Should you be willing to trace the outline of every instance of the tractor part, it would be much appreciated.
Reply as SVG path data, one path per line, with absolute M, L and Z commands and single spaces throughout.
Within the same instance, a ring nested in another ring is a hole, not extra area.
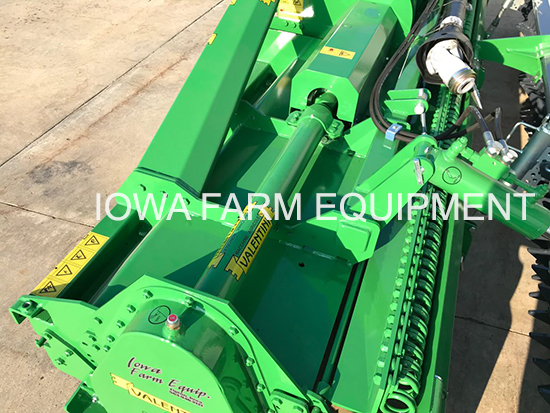
M 521 122 L 515 125 L 506 140 L 507 140 L 519 125 L 523 126 L 527 129 L 534 131 L 528 142 L 523 149 L 521 155 L 517 161 L 513 163 L 511 170 L 519 179 L 535 183 L 541 182 L 542 178 L 540 168 L 545 166 L 546 163 L 550 162 L 550 158 L 546 151 L 550 145 L 550 140 L 549 117 L 545 117 L 541 126 L 537 127 Z
M 301 1 L 233 0 L 141 161 L 118 191 L 119 202 L 30 294 L 21 297 L 9 310 L 18 324 L 28 319 L 39 337 L 36 341 L 60 370 L 82 381 L 65 408 L 68 413 L 330 412 L 337 408 L 362 413 L 442 413 L 445 408 L 452 332 L 460 268 L 471 241 L 470 224 L 461 212 L 469 205 L 539 243 L 537 273 L 543 285 L 536 297 L 547 298 L 550 213 L 544 204 L 548 186 L 544 181 L 524 180 L 517 171 L 535 167 L 548 176 L 537 154 L 547 139 L 543 133 L 518 155 L 503 139 L 500 108 L 484 116 L 473 82 L 482 83 L 481 60 L 497 60 L 535 76 L 543 73 L 542 61 L 550 41 L 546 36 L 486 40 L 483 28 L 484 1 L 403 1 L 307 0 Z M 485 144 L 480 152 L 468 147 L 473 130 L 481 129 Z M 550 346 L 547 336 L 532 334 L 535 339 Z M 170 206 L 169 212 L 160 212 L 150 204 Z M 285 206 L 283 218 L 277 219 L 278 206 Z M 541 386 L 538 391 L 546 398 L 549 387 Z M 548 362 L 538 360 L 537 365 L 546 370 Z M 546 313 L 532 314 L 546 320 Z
M 245 213 L 249 216 L 238 220 L 229 233 L 223 244 L 216 253 L 204 273 L 194 287 L 198 290 L 231 301 L 246 280 L 240 278 L 247 273 L 274 224 L 274 205 L 265 204 L 266 200 L 253 198 L 252 203 L 247 206 Z M 334 122 L 333 113 L 337 104 L 336 97 L 328 92 L 316 98 L 314 103 L 301 114 L 295 113 L 294 117 L 297 127 L 285 147 L 260 185 L 258 193 L 266 195 L 268 201 L 274 202 L 277 194 L 286 202 L 298 180 L 302 175 L 314 152 L 329 128 L 339 126 Z M 249 214 L 249 210 L 255 211 Z
M 421 73 L 425 81 L 432 84 L 444 84 L 455 94 L 464 94 L 473 90 L 476 79 L 476 72 L 471 68 L 473 57 L 473 50 L 469 39 L 464 35 L 463 30 L 464 21 L 469 3 L 465 0 L 450 0 L 444 7 L 438 29 L 420 47 L 416 55 L 416 60 Z

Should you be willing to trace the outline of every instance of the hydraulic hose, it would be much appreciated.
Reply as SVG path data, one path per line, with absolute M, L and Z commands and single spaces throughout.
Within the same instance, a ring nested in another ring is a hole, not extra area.
M 413 43 L 416 37 L 426 22 L 439 0 L 430 0 L 405 39 L 393 55 L 383 70 L 375 83 L 369 102 L 369 110 L 371 118 L 376 127 L 383 133 L 391 126 L 384 117 L 380 105 L 380 97 L 383 86 L 388 77 L 398 62 Z M 436 140 L 440 140 L 453 139 L 464 135 L 480 126 L 485 130 L 488 130 L 487 122 L 493 118 L 493 114 L 484 119 L 478 109 L 468 109 L 473 106 L 469 106 L 460 117 L 462 121 L 455 124 L 450 129 L 435 137 Z M 477 120 L 476 126 L 454 133 L 460 126 L 471 112 L 474 114 Z M 409 143 L 420 134 L 402 130 L 396 134 L 396 139 Z
M 459 117 L 457 121 L 451 127 L 441 134 L 435 137 L 436 140 L 442 140 L 453 139 L 458 137 L 463 136 L 481 127 L 484 132 L 489 130 L 488 126 L 488 122 L 492 121 L 495 117 L 496 110 L 492 113 L 488 115 L 484 118 L 481 114 L 478 108 L 474 106 L 468 106 Z M 469 127 L 461 131 L 454 133 L 464 122 L 472 112 L 476 118 L 476 123 Z
M 499 141 L 501 141 L 505 142 L 502 131 L 502 125 L 501 121 L 502 117 L 502 111 L 500 107 L 497 107 L 494 112 L 495 116 L 495 130 L 496 136 Z
M 431 14 L 439 0 L 430 0 L 407 36 L 390 59 L 378 78 L 373 88 L 369 103 L 369 111 L 372 119 L 375 125 L 380 131 L 385 132 L 391 126 L 384 118 L 380 106 L 380 96 L 382 88 L 386 80 L 398 62 L 411 45 Z M 405 131 L 401 131 L 396 134 L 396 138 L 403 141 L 409 142 L 419 135 Z

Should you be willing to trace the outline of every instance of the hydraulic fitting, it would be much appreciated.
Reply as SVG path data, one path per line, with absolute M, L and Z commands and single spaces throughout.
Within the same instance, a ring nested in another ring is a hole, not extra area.
M 444 84 L 455 94 L 464 94 L 473 90 L 475 86 L 476 73 L 472 68 L 473 49 L 469 40 L 462 32 L 466 10 L 469 5 L 466 0 L 451 0 L 444 8 L 438 30 L 429 37 L 419 49 L 416 56 L 416 62 L 425 81 L 432 84 Z

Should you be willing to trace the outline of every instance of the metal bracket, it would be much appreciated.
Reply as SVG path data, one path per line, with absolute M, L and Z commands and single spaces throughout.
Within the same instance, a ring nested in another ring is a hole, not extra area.
M 389 99 L 384 101 L 385 106 L 389 109 L 393 117 L 397 119 L 404 119 L 409 116 L 423 114 L 427 112 L 429 107 L 428 101 L 430 98 L 430 93 L 428 89 L 422 88 L 417 89 L 391 90 L 388 93 Z
M 345 127 L 344 123 L 338 120 L 334 119 L 328 126 L 320 120 L 319 121 L 323 126 L 327 135 L 324 139 L 323 143 L 327 143 L 342 136 L 344 131 Z M 297 126 L 303 114 L 303 111 L 293 111 L 289 116 L 286 121 L 288 125 L 295 127 Z
M 401 125 L 397 124 L 393 124 L 386 130 L 385 134 L 385 138 L 388 140 L 393 142 L 395 139 L 396 134 L 403 128 Z
M 332 140 L 336 139 L 342 136 L 345 127 L 344 123 L 340 121 L 335 119 L 331 124 L 326 131 L 329 139 Z

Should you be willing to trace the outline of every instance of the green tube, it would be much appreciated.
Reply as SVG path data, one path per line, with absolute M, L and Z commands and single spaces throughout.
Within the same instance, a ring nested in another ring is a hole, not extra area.
M 255 205 L 263 205 L 265 201 L 262 197 L 254 198 L 251 205 L 247 206 L 244 212 L 245 219 L 239 219 L 233 227 L 207 267 L 195 287 L 199 290 L 231 301 L 238 291 L 259 251 L 275 223 L 272 219 L 274 215 L 273 210 L 273 204 L 276 192 L 280 194 L 283 200 L 287 200 L 307 165 L 333 119 L 332 113 L 337 103 L 336 98 L 331 93 L 324 93 L 310 106 L 303 113 L 300 118 L 296 129 L 286 146 L 267 174 L 257 193 L 268 195 L 271 204 L 261 209 L 251 207 Z M 248 212 L 250 208 L 251 219 L 248 219 Z

